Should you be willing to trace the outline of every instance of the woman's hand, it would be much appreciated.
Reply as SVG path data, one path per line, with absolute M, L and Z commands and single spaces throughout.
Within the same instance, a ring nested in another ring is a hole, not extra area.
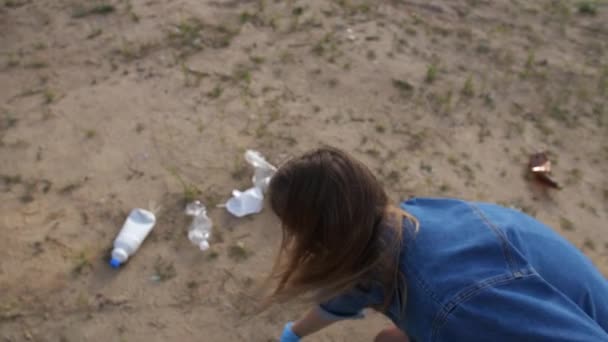
M 293 322 L 288 322 L 285 326 L 282 334 L 280 340 L 280 342 L 299 342 L 301 338 L 292 331 Z
M 295 322 L 290 322 L 285 325 L 283 332 L 281 336 L 280 342 L 298 342 L 302 338 L 320 330 L 335 322 L 337 320 L 328 319 L 323 316 L 318 308 L 313 308 L 306 313 L 303 317 Z

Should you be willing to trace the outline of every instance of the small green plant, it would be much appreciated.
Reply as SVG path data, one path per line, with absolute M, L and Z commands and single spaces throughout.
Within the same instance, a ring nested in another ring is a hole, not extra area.
M 304 11 L 303 7 L 296 7 L 292 10 L 292 14 L 295 16 L 300 16 L 302 15 Z
M 155 277 L 161 282 L 169 280 L 175 277 L 177 274 L 174 264 L 172 262 L 164 260 L 163 258 L 159 256 L 156 261 L 154 267 Z
M 223 88 L 219 85 L 216 85 L 212 90 L 207 93 L 207 96 L 212 99 L 216 99 L 220 97 L 221 96 L 223 92 Z
M 250 59 L 254 64 L 259 65 L 264 63 L 265 62 L 265 58 L 260 56 L 251 56 Z
M 72 13 L 72 18 L 82 18 L 87 16 L 96 15 L 105 15 L 113 13 L 116 10 L 114 6 L 110 4 L 97 4 L 92 6 L 79 6 L 74 9 Z
M 101 28 L 97 28 L 92 31 L 86 36 L 86 39 L 93 39 L 99 36 L 103 33 L 103 30 Z
M 8 8 L 17 8 L 22 6 L 26 4 L 28 2 L 21 0 L 5 0 L 4 2 L 4 6 Z
M 436 64 L 432 64 L 428 66 L 425 81 L 428 83 L 432 83 L 436 80 L 438 72 L 438 67 Z
M 233 180 L 241 180 L 245 178 L 249 173 L 249 170 L 247 165 L 243 160 L 243 159 L 239 153 L 234 159 L 233 165 L 232 169 L 230 173 Z
M 474 96 L 475 94 L 474 86 L 472 76 L 469 76 L 465 82 L 461 91 L 462 95 L 470 98 Z
M 386 130 L 385 126 L 379 123 L 375 127 L 376 132 L 380 133 L 384 133 Z
M 20 65 L 20 60 L 12 53 L 8 55 L 8 60 L 7 58 L 6 66 L 9 68 L 16 67 Z
M 183 190 L 182 194 L 184 198 L 182 198 L 185 203 L 189 203 L 197 199 L 201 194 L 200 189 L 194 185 L 187 182 L 179 175 L 177 169 L 173 168 L 169 168 L 168 170 L 171 175 L 175 177 L 182 186 Z
M 593 240 L 586 238 L 583 244 L 583 248 L 593 251 L 595 251 L 596 247 L 594 242 L 593 241 Z
M 200 34 L 204 24 L 198 19 L 194 18 L 190 18 L 180 21 L 168 35 L 170 43 L 174 46 L 180 48 L 185 48 L 193 51 L 197 51 L 203 49 Z
M 37 42 L 33 44 L 33 48 L 37 50 L 43 50 L 47 48 L 47 45 L 43 42 Z
M 608 95 L 608 65 L 605 65 L 602 69 L 602 70 L 598 83 L 598 88 L 601 95 Z
M 577 8 L 579 13 L 585 15 L 596 15 L 598 11 L 598 1 L 594 0 L 589 0 L 585 1 L 580 1 L 577 6 Z
M 365 153 L 372 157 L 377 158 L 380 156 L 380 152 L 376 149 L 374 148 L 370 148 L 365 151 Z
M 228 249 L 228 256 L 232 259 L 238 262 L 244 261 L 250 257 L 250 252 L 247 250 L 242 242 L 238 242 L 238 243 L 231 245 Z
M 74 264 L 72 268 L 73 275 L 79 275 L 84 273 L 84 272 L 93 268 L 93 256 L 89 249 L 85 249 L 78 252 L 74 257 Z
M 59 193 L 62 195 L 68 195 L 70 194 L 82 186 L 82 184 L 80 183 L 71 183 L 59 189 Z
M 17 124 L 19 120 L 13 114 L 9 113 L 5 113 L 4 117 L 0 119 L 0 130 L 3 130 L 15 127 Z
M 280 53 L 279 59 L 281 62 L 286 64 L 295 62 L 296 59 L 293 53 L 287 50 L 284 51 Z
M 247 85 L 251 83 L 251 79 L 252 79 L 250 70 L 246 67 L 242 65 L 240 65 L 236 67 L 236 68 L 233 72 L 233 74 L 232 79 L 239 82 L 242 82 Z
M 33 69 L 41 69 L 46 68 L 49 66 L 47 62 L 38 60 L 34 61 L 32 61 L 24 65 L 24 68 Z
M 48 88 L 47 88 L 43 91 L 44 103 L 46 104 L 50 104 L 54 102 L 57 96 L 55 92 L 52 90 Z
M 408 81 L 396 79 L 393 79 L 392 82 L 394 87 L 398 89 L 400 91 L 404 93 L 410 93 L 414 91 L 414 88 Z
M 565 231 L 574 231 L 575 229 L 574 224 L 568 219 L 564 217 L 561 217 L 560 220 L 560 227 Z
M 449 184 L 443 183 L 444 184 L 440 185 L 439 190 L 441 193 L 446 193 L 450 191 L 451 190 L 451 186 Z
M 85 137 L 86 139 L 90 139 L 94 138 L 97 134 L 96 130 L 92 129 L 89 129 L 85 131 Z
M 215 260 L 219 257 L 219 253 L 216 251 L 212 250 L 207 253 L 207 260 Z

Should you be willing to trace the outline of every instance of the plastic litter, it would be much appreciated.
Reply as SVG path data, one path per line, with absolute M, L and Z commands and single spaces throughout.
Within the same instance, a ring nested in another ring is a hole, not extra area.
M 141 244 L 149 234 L 153 228 L 156 222 L 156 218 L 153 212 L 147 210 L 136 208 L 138 209 L 133 209 L 125 221 L 122 228 L 114 242 L 114 247 L 111 255 L 110 266 L 114 268 L 118 268 L 124 263 L 137 251 Z
M 199 201 L 195 201 L 187 204 L 185 211 L 186 215 L 194 217 L 189 228 L 188 235 L 189 240 L 195 245 L 199 247 L 202 252 L 209 248 L 209 241 L 211 237 L 212 229 L 212 221 L 207 215 L 205 206 Z
M 546 152 L 531 154 L 529 162 L 529 171 L 535 179 L 544 185 L 554 188 L 559 189 L 560 185 L 550 177 L 551 171 L 551 162 L 548 157 Z
M 254 167 L 254 174 L 252 178 L 253 187 L 244 191 L 234 190 L 232 193 L 233 197 L 226 202 L 226 209 L 235 216 L 240 217 L 260 212 L 263 208 L 264 194 L 267 188 L 271 178 L 277 170 L 275 166 L 266 161 L 259 151 L 247 150 L 245 154 L 245 160 Z
M 245 158 L 249 164 L 251 164 L 254 168 L 254 175 L 252 179 L 254 186 L 260 188 L 264 192 L 265 192 L 272 176 L 277 171 L 276 167 L 267 162 L 260 152 L 253 150 L 247 150 L 245 154 Z

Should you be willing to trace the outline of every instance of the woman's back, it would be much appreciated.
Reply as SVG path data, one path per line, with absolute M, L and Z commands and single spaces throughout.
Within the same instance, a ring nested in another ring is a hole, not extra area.
M 488 340 L 497 341 L 525 340 L 568 341 L 608 341 L 608 283 L 582 253 L 541 223 L 520 212 L 494 205 L 447 199 L 413 199 L 402 204 L 402 208 L 416 217 L 421 224 L 417 234 L 406 224 L 406 239 L 401 260 L 408 287 L 408 299 L 405 318 L 395 311 L 397 306 L 393 305 L 389 316 L 415 340 L 432 341 Z

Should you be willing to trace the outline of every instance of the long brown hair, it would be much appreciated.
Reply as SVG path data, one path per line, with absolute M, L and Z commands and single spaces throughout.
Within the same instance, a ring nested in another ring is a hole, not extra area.
M 380 183 L 365 165 L 341 150 L 329 147 L 324 147 L 304 154 L 289 161 L 279 169 L 269 184 L 269 197 L 272 210 L 281 219 L 283 236 L 279 253 L 270 277 L 276 284 L 270 297 L 271 301 L 284 301 L 303 295 L 311 295 L 310 300 L 323 301 L 353 288 L 374 280 L 382 284 L 385 296 L 384 309 L 397 291 L 405 291 L 399 268 L 399 257 L 402 239 L 402 221 L 404 217 L 416 221 L 413 217 L 389 204 L 388 196 Z

